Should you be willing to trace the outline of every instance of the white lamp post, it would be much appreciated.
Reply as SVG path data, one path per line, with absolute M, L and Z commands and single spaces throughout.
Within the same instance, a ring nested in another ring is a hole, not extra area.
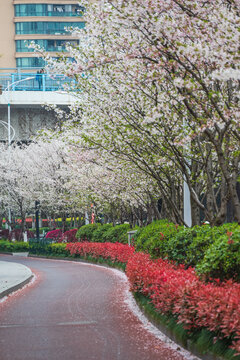
M 8 91 L 8 99 L 7 97 L 8 105 L 8 119 L 7 123 L 1 120 L 0 119 L 0 123 L 8 130 L 8 145 L 10 148 L 11 143 L 15 136 L 15 131 L 13 127 L 12 128 L 11 123 L 10 104 L 10 100 L 9 91 L 10 87 L 21 82 L 31 80 L 29 79 L 34 79 L 34 77 L 27 77 L 27 78 L 16 81 L 12 83 L 9 83 L 8 81 L 8 85 L 4 90 L 4 92 Z M 11 223 L 11 211 L 9 207 L 9 223 Z M 9 231 L 11 231 L 11 227 L 9 224 Z M 12 131 L 12 137 L 11 134 L 11 129 Z
M 8 91 L 8 122 L 8 145 L 10 146 L 13 139 L 12 137 L 11 139 L 11 127 L 13 130 L 13 127 L 11 125 L 10 105 L 10 100 L 9 91 L 12 86 L 21 82 L 26 81 L 33 79 L 35 78 L 33 77 L 27 77 L 27 78 L 19 80 L 9 84 L 9 82 L 8 81 L 8 86 L 4 89 L 4 93 L 6 91 Z M 14 130 L 14 134 L 15 136 L 15 132 Z

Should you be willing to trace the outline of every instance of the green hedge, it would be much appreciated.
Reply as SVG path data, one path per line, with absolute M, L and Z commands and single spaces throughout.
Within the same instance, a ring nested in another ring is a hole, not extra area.
M 91 242 L 93 238 L 93 234 L 95 230 L 97 230 L 100 225 L 101 227 L 101 224 L 95 223 L 94 224 L 90 224 L 84 225 L 81 227 L 79 229 L 76 234 L 76 238 L 80 241 L 89 241 Z
M 123 224 L 114 226 L 111 224 L 103 224 L 105 225 L 97 224 L 89 224 L 81 227 L 78 231 L 76 235 L 76 237 L 79 241 L 102 242 L 116 242 L 125 243 L 125 245 L 128 241 L 128 234 L 127 234 L 130 229 L 130 225 L 128 224 Z
M 209 225 L 197 226 L 190 228 L 179 227 L 172 223 L 169 223 L 165 220 L 160 220 L 152 223 L 144 228 L 139 229 L 135 237 L 135 245 L 137 251 L 146 251 L 154 258 L 166 258 L 180 264 L 185 264 L 187 267 L 192 266 L 196 268 L 198 274 L 208 280 L 212 278 L 218 278 L 222 280 L 232 278 L 240 281 L 240 226 L 236 223 L 228 223 L 218 227 L 210 227 Z
M 166 248 L 167 244 L 171 237 L 178 233 L 183 228 L 171 223 L 166 220 L 160 220 L 152 223 L 143 228 L 139 229 L 135 237 L 135 245 L 137 251 L 141 251 L 148 252 L 152 257 L 156 258 L 160 257 L 164 258 L 167 254 Z
M 94 230 L 92 238 L 93 243 L 94 242 L 104 242 L 106 241 L 105 237 L 105 233 L 113 227 L 113 225 L 111 224 L 104 224 L 100 226 L 95 230 Z
M 2 240 L 4 241 L 0 241 L 0 251 L 3 252 L 24 252 L 29 251 L 29 243 L 25 242 L 13 242 Z
M 231 236 L 227 235 L 226 233 L 220 236 L 212 243 L 204 254 L 203 259 L 196 266 L 196 270 L 198 274 L 207 278 L 218 278 L 222 280 L 232 278 L 237 279 L 235 280 L 240 281 L 240 227 L 234 231 L 233 230 Z
M 125 244 L 129 243 L 128 242 L 128 231 L 130 231 L 130 225 L 128 224 L 120 224 L 122 225 L 111 226 L 107 231 L 103 233 L 103 236 L 104 242 L 119 242 Z

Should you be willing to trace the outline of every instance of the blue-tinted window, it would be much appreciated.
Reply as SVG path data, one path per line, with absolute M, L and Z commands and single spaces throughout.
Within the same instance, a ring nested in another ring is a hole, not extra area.
M 64 29 L 67 27 L 68 28 L 73 27 L 84 28 L 86 23 L 82 22 L 19 22 L 15 24 L 15 33 L 18 34 L 52 34 L 56 35 L 65 34 L 68 32 Z
M 77 4 L 19 4 L 15 5 L 15 17 L 28 16 L 78 16 L 82 16 L 84 12 L 84 7 L 80 6 Z
M 78 45 L 78 41 L 76 40 L 64 40 L 58 39 L 60 40 L 53 39 L 55 40 L 48 40 L 38 39 L 36 40 L 16 40 L 16 52 L 32 52 L 35 50 L 27 47 L 32 43 L 30 42 L 34 41 L 36 45 L 37 43 L 42 49 L 43 47 L 46 51 L 53 52 L 59 52 L 66 51 L 65 47 L 67 43 L 69 43 L 73 45 Z
M 32 67 L 44 67 L 45 65 L 45 61 L 41 58 L 36 57 L 32 58 L 26 58 L 22 57 L 24 58 L 18 58 L 16 59 L 17 65 L 17 67 L 23 67 L 21 68 Z

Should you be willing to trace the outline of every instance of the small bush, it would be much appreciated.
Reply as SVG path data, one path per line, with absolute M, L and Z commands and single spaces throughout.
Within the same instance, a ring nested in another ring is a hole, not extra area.
M 136 238 L 135 242 L 136 250 L 139 251 L 144 251 L 149 253 L 153 257 L 160 257 L 164 258 L 167 252 L 166 247 L 167 243 L 171 237 L 175 235 L 179 230 L 183 228 L 170 222 L 169 224 L 167 220 L 160 220 L 152 223 L 140 230 L 138 232 L 135 237 Z
M 50 231 L 46 234 L 46 239 L 55 239 L 56 241 L 60 240 L 61 236 L 62 238 L 62 234 L 63 234 L 61 229 L 58 229 Z
M 66 231 L 59 240 L 58 242 L 76 242 L 78 241 L 76 237 L 76 232 L 77 234 L 78 229 L 73 229 Z
M 92 241 L 94 231 L 97 230 L 98 227 L 102 225 L 101 224 L 96 223 L 84 225 L 81 227 L 80 227 L 76 234 L 76 238 L 79 239 L 77 240 L 82 242 L 85 241 Z
M 50 254 L 58 256 L 58 255 L 63 256 L 63 255 L 65 256 L 69 256 L 69 252 L 66 249 L 66 244 L 64 243 L 52 243 L 54 244 L 49 244 L 47 248 L 47 250 Z
M 202 226 L 196 226 L 192 228 L 180 228 L 182 229 L 167 241 L 166 248 L 167 255 L 169 259 L 175 261 L 180 264 L 180 263 L 184 263 L 188 266 L 195 266 L 199 261 L 203 259 L 205 252 L 208 248 L 215 240 L 213 228 L 207 225 Z
M 224 235 L 217 238 L 214 242 L 208 249 L 205 254 L 202 261 L 196 265 L 196 270 L 199 275 L 204 275 L 207 279 L 212 278 L 218 278 L 222 280 L 233 278 L 239 281 L 240 279 L 240 231 L 239 229 L 232 232 L 227 231 Z
M 106 232 L 103 233 L 103 238 L 104 242 L 110 242 L 114 243 L 116 242 L 126 244 L 128 243 L 128 237 L 127 233 L 130 229 L 130 225 L 128 224 L 120 224 L 122 225 L 118 225 L 110 227 L 109 228 Z
M 92 241 L 95 242 L 105 242 L 105 234 L 108 230 L 112 228 L 114 226 L 111 224 L 104 224 L 100 226 L 93 232 Z
M 23 242 L 16 242 L 4 241 L 0 241 L 0 251 L 5 252 L 22 252 L 29 251 L 29 243 Z

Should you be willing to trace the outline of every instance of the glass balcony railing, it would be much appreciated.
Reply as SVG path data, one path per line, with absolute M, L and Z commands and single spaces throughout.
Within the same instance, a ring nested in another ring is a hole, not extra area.
M 63 85 L 67 83 L 74 82 L 74 80 L 66 77 L 66 76 L 58 74 L 54 75 L 46 74 L 45 73 L 41 74 L 34 72 L 36 73 L 0 73 L 0 84 L 2 87 L 2 91 L 8 90 L 8 85 L 10 91 L 58 91 L 64 90 Z M 23 80 L 26 79 L 26 81 Z

